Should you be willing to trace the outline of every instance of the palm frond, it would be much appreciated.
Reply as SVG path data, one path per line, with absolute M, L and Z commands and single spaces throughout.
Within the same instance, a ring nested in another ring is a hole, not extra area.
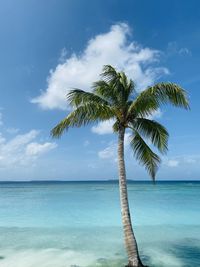
M 113 132 L 115 132 L 115 133 L 119 131 L 119 124 L 120 124 L 118 120 L 115 120 L 117 121 L 113 124 L 112 129 L 113 127 Z
M 115 68 L 110 65 L 104 65 L 103 68 L 103 70 L 100 76 L 104 79 L 103 80 L 107 81 L 108 83 L 112 82 L 117 79 L 119 78 L 118 75 L 118 73 Z
M 158 155 L 154 153 L 139 134 L 138 132 L 135 132 L 133 137 L 131 141 L 131 146 L 133 150 L 135 156 L 138 161 L 146 168 L 153 180 L 155 180 L 155 178 L 156 172 L 160 163 L 160 159 Z
M 187 98 L 186 91 L 182 89 L 179 85 L 172 83 L 159 83 L 155 85 L 148 88 L 140 94 L 138 96 L 132 103 L 129 108 L 129 115 L 133 112 L 137 114 L 137 116 L 146 116 L 150 115 L 162 105 L 165 104 L 171 104 L 174 106 L 189 109 L 189 103 Z
M 100 105 L 109 105 L 109 102 L 104 99 L 98 95 L 78 89 L 73 89 L 75 90 L 72 90 L 68 93 L 67 98 L 68 101 L 71 106 L 77 107 L 81 105 L 83 105 L 87 103 L 92 103 Z
M 78 107 L 73 111 L 56 126 L 52 129 L 51 134 L 54 137 L 60 137 L 64 131 L 65 130 L 67 131 L 69 127 L 78 127 L 83 126 L 96 121 L 102 121 L 111 119 L 114 115 L 113 109 L 106 105 L 101 105 L 94 103 L 87 103 L 83 105 Z
M 167 151 L 168 139 L 169 135 L 165 127 L 156 121 L 143 118 L 137 118 L 130 123 L 130 128 L 132 128 L 138 132 L 140 134 L 146 138 L 150 139 L 150 140 L 154 146 L 156 146 L 161 153 L 165 153 Z
M 110 65 L 106 65 L 103 67 L 103 71 L 101 75 L 102 79 L 101 81 L 95 83 L 93 87 L 94 88 L 96 93 L 102 95 L 100 96 L 105 97 L 112 101 L 113 104 L 121 105 L 125 104 L 131 94 L 134 90 L 135 89 L 133 81 L 129 80 L 124 72 L 117 72 L 114 67 Z
M 112 85 L 107 82 L 103 80 L 99 80 L 99 81 L 94 82 L 92 87 L 93 89 L 93 93 L 104 99 L 113 105 L 114 103 L 115 105 L 118 101 L 118 99 L 117 97 L 113 92 L 113 90 Z
M 133 93 L 136 93 L 135 89 L 135 85 L 133 81 L 131 79 L 129 80 L 124 72 L 120 72 L 120 82 L 122 86 L 123 95 L 122 95 L 124 102 L 128 101 L 130 97 L 131 97 Z

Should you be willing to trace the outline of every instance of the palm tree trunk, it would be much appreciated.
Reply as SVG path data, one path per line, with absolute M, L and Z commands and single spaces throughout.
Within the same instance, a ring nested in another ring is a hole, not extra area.
M 124 142 L 125 128 L 121 127 L 119 131 L 118 144 L 118 158 L 119 180 L 120 198 L 121 206 L 122 220 L 124 233 L 124 237 L 126 249 L 128 255 L 128 259 L 129 263 L 128 263 L 127 267 L 142 267 L 144 266 L 141 261 L 139 256 L 138 249 L 135 237 L 133 231 L 132 227 L 130 214 L 128 201 L 128 197 L 126 179 L 126 174 L 124 156 Z

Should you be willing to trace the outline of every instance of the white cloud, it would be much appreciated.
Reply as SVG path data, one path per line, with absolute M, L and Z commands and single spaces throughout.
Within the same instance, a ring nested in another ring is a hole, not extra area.
M 183 56 L 192 55 L 191 51 L 186 47 L 179 47 L 181 46 L 177 43 L 179 42 L 173 41 L 171 42 L 169 42 L 167 46 L 167 50 L 166 52 L 167 56 L 173 56 L 177 54 L 178 55 Z
M 14 137 L 14 138 L 7 142 L 4 148 L 6 148 L 6 151 L 11 151 L 15 150 L 13 151 L 20 149 L 18 148 L 22 148 L 25 145 L 29 143 L 29 142 L 37 137 L 39 133 L 40 132 L 36 130 L 32 130 L 27 133 L 25 134 L 20 134 Z
M 128 132 L 126 133 L 125 134 L 124 139 L 124 143 L 125 149 L 129 146 L 131 138 L 131 134 Z
M 107 159 L 111 158 L 115 159 L 116 158 L 117 148 L 116 143 L 111 142 L 106 148 L 98 152 L 98 156 L 102 159 Z
M 186 166 L 188 167 L 192 165 L 197 167 L 200 162 L 200 155 L 196 154 L 197 155 L 179 155 L 175 157 L 172 158 L 168 158 L 164 157 L 163 160 L 164 165 L 168 166 L 169 167 L 179 167 L 177 166 L 186 167 Z
M 147 117 L 147 119 L 153 120 L 156 119 L 160 119 L 161 118 L 163 114 L 161 110 L 159 109 L 155 111 L 153 113 Z
M 51 150 L 57 146 L 55 143 L 46 142 L 46 143 L 41 144 L 34 142 L 31 143 L 26 146 L 26 148 L 25 152 L 27 156 L 37 156 L 47 152 Z
M 168 160 L 166 161 L 166 165 L 170 167 L 177 167 L 179 164 L 180 163 L 179 160 L 173 159 Z
M 41 143 L 35 142 L 35 140 L 38 136 L 40 131 L 32 130 L 27 133 L 18 135 L 17 135 L 13 138 L 9 140 L 6 140 L 0 133 L 0 168 L 7 168 L 20 166 L 24 165 L 28 165 L 33 162 L 36 158 L 38 156 L 56 147 L 56 144 L 47 142 L 48 143 Z
M 66 59 L 67 55 L 67 51 L 66 48 L 63 48 L 61 51 L 61 52 L 59 60 L 60 63 L 64 63 Z
M 147 47 L 145 48 L 142 47 L 134 41 L 130 42 L 128 37 L 130 36 L 130 29 L 128 25 L 124 23 L 116 24 L 111 27 L 109 32 L 97 35 L 93 38 L 89 40 L 85 49 L 81 54 L 73 54 L 69 57 L 65 59 L 66 51 L 62 52 L 61 56 L 62 60 L 53 71 L 51 69 L 47 82 L 47 89 L 41 93 L 41 95 L 31 100 L 31 102 L 37 104 L 44 109 L 53 109 L 57 108 L 63 110 L 67 109 L 66 99 L 66 95 L 69 90 L 70 89 L 75 87 L 90 91 L 91 83 L 99 79 L 99 75 L 102 70 L 102 66 L 106 64 L 111 64 L 119 70 L 124 70 L 130 78 L 134 79 L 140 90 L 155 82 L 161 75 L 169 73 L 167 69 L 162 67 L 156 67 L 153 63 L 158 63 L 160 54 L 159 50 L 154 50 Z
M 98 152 L 98 156 L 102 159 L 112 159 L 116 161 L 117 157 L 117 142 L 110 142 L 107 147 L 102 150 L 101 150 Z M 131 134 L 129 133 L 125 133 L 124 140 L 124 146 L 126 150 L 129 147 Z
M 189 49 L 185 47 L 180 49 L 179 50 L 179 54 L 182 55 L 191 55 L 191 53 Z
M 112 120 L 106 120 L 108 121 L 99 122 L 95 127 L 94 125 L 91 129 L 93 133 L 96 133 L 100 135 L 107 134 L 109 134 L 113 133 L 113 129 L 112 127 L 113 125 L 115 120 L 111 119 Z

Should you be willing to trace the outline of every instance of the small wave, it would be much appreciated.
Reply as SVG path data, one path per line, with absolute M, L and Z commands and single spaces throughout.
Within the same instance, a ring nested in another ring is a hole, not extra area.
M 27 250 L 9 250 L 1 252 L 4 255 L 0 262 L 0 267 L 39 267 L 37 266 L 44 267 L 66 267 L 79 266 L 83 267 L 91 265 L 95 260 L 95 256 L 91 254 L 83 252 L 83 253 L 78 252 L 70 250 L 65 251 L 58 249 L 52 249 L 34 250 L 31 249 Z
M 164 250 L 160 250 L 156 249 L 157 250 L 150 249 L 146 253 L 148 257 L 148 262 L 149 260 L 150 265 L 154 266 L 165 267 L 181 267 L 183 266 L 183 262 L 175 256 L 171 255 L 173 254 L 168 253 Z

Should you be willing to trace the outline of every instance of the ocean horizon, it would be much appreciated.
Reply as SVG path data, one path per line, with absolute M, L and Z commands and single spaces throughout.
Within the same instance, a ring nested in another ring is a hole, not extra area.
M 91 180 L 93 179 L 85 180 L 44 180 L 29 180 L 25 179 L 27 180 L 1 180 L 0 183 L 40 183 L 44 182 L 45 183 L 85 183 L 89 182 L 93 183 L 104 182 L 112 183 L 117 183 L 120 181 L 117 179 L 102 179 L 96 180 L 98 179 Z M 182 180 L 178 180 L 180 179 L 174 180 L 160 180 L 162 179 L 153 181 L 149 179 L 144 180 L 126 179 L 128 183 L 146 183 L 155 184 L 153 185 L 160 183 L 185 183 L 183 182 L 189 183 L 193 182 L 198 183 L 200 183 L 200 180 L 188 180 L 190 179 Z
M 126 265 L 126 254 L 124 248 L 118 188 L 117 180 L 109 180 L 105 181 L 34 181 L 14 182 L 6 181 L 0 182 L 0 212 L 1 216 L 0 223 L 0 267 L 87 267 L 97 266 L 104 267 L 116 267 Z M 200 200 L 199 193 L 200 181 L 157 181 L 155 185 L 150 181 L 129 181 L 128 185 L 129 197 L 132 220 L 139 247 L 144 263 L 148 264 L 153 267 L 189 267 L 200 265 L 200 216 L 199 212 Z

